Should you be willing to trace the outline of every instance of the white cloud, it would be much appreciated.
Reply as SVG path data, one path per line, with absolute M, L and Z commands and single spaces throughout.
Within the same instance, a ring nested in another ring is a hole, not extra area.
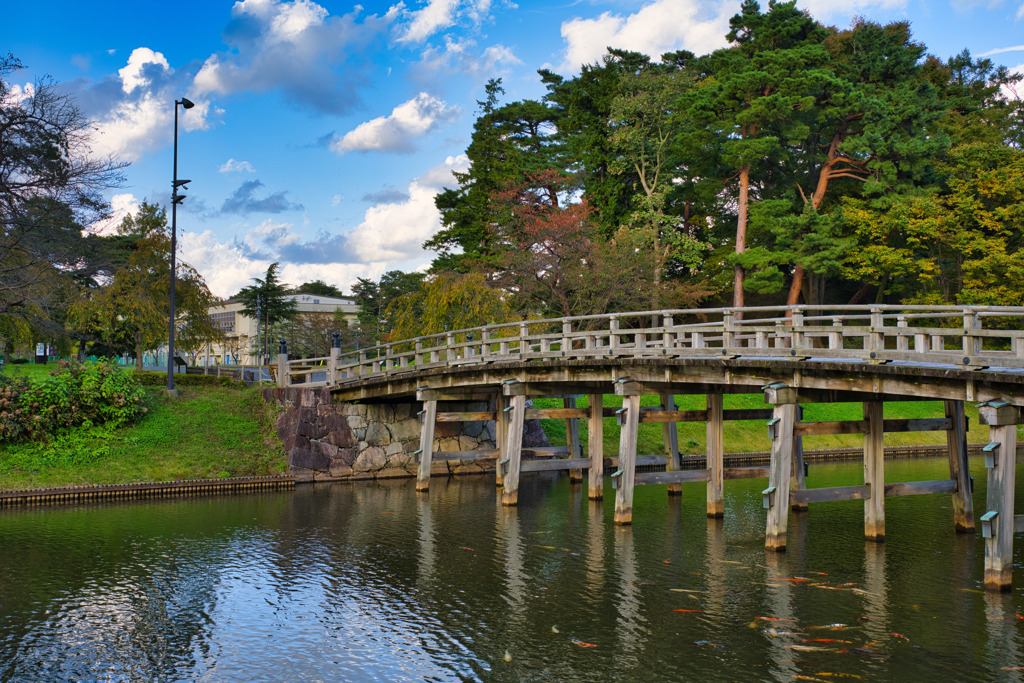
M 435 46 L 424 49 L 417 70 L 431 76 L 438 74 L 450 79 L 452 71 L 461 71 L 475 76 L 484 75 L 488 77 L 507 71 L 507 67 L 523 64 L 511 49 L 499 43 L 488 47 L 481 54 L 475 50 L 476 42 L 471 39 L 455 39 L 446 35 L 444 49 Z
M 1018 45 L 1009 47 L 993 49 L 976 55 L 978 57 L 986 57 L 1009 52 L 1024 51 L 1024 45 Z
M 169 105 L 179 94 L 178 81 L 164 56 L 145 47 L 134 49 L 125 66 L 118 71 L 123 98 L 109 106 L 104 114 L 98 117 L 96 134 L 92 140 L 92 152 L 100 156 L 115 155 L 124 161 L 135 161 L 148 151 L 167 143 L 173 134 L 174 109 Z M 179 127 L 186 131 L 208 129 L 209 101 L 198 100 L 193 108 L 182 113 L 179 118 Z
M 1024 3 L 1022 3 L 1020 7 L 1017 10 L 1015 17 L 1015 19 L 1019 20 L 1024 19 Z
M 252 173 L 256 171 L 249 161 L 237 161 L 232 157 L 219 168 L 219 173 L 241 172 Z
M 130 93 L 134 90 L 141 87 L 148 87 L 151 83 L 150 73 L 154 72 L 154 66 L 156 71 L 172 71 L 168 62 L 162 53 L 157 52 L 145 47 L 135 48 L 130 56 L 127 65 L 118 71 L 122 84 L 122 88 L 125 93 Z
M 430 0 L 425 8 L 412 13 L 412 20 L 404 34 L 399 38 L 400 42 L 420 42 L 428 38 L 438 31 L 447 28 L 452 25 L 456 9 L 459 4 L 458 0 Z
M 280 262 L 282 281 L 295 285 L 319 279 L 349 291 L 357 277 L 376 278 L 388 270 L 399 268 L 407 271 L 425 266 L 432 257 L 420 246 L 441 227 L 440 216 L 433 199 L 444 186 L 453 187 L 455 182 L 452 172 L 466 170 L 470 162 L 465 155 L 450 158 L 410 182 L 404 200 L 380 203 L 366 210 L 361 223 L 350 232 L 338 234 L 321 234 L 308 241 L 294 231 L 292 224 L 268 220 L 245 231 L 241 238 L 231 243 L 220 243 L 211 231 L 196 233 L 182 232 L 179 238 L 182 258 L 203 274 L 212 292 L 221 297 L 230 296 L 257 277 L 262 277 L 271 262 Z
M 477 27 L 490 16 L 492 0 L 428 0 L 426 6 L 419 10 L 407 13 L 411 20 L 404 24 L 404 29 L 397 39 L 400 43 L 422 43 L 437 33 L 442 32 L 454 26 L 464 18 Z M 512 3 L 507 3 L 511 8 L 516 6 Z
M 900 10 L 905 8 L 908 0 L 800 0 L 797 5 L 802 9 L 809 11 L 814 18 L 823 21 L 838 17 L 852 17 L 872 12 Z
M 321 110 L 336 113 L 347 110 L 356 100 L 354 88 L 359 68 L 337 68 L 355 58 L 361 47 L 385 32 L 401 13 L 401 6 L 394 7 L 382 16 L 373 15 L 358 19 L 362 9 L 358 4 L 352 13 L 342 16 L 330 16 L 325 8 L 309 0 L 243 0 L 232 7 L 233 21 L 224 32 L 224 39 L 233 49 L 209 56 L 195 78 L 194 86 L 199 94 L 228 94 L 245 91 L 265 92 L 280 89 L 289 100 Z
M 111 215 L 107 218 L 88 226 L 87 233 L 107 236 L 115 234 L 124 217 L 138 213 L 141 202 L 131 193 L 114 194 L 110 199 Z
M 468 157 L 448 157 L 444 164 L 437 166 L 410 183 L 407 200 L 400 202 L 380 204 L 370 208 L 365 212 L 363 221 L 348 236 L 348 244 L 363 261 L 405 262 L 418 259 L 424 261 L 430 259 L 420 246 L 441 228 L 440 214 L 434 203 L 435 196 L 445 185 L 454 186 L 453 170 L 464 170 L 468 165 Z
M 213 232 L 206 230 L 201 233 L 183 232 L 179 235 L 179 246 L 182 260 L 196 268 L 203 275 L 210 290 L 217 296 L 224 298 L 234 295 L 243 287 L 252 284 L 254 278 L 263 278 L 270 263 L 280 260 L 275 256 L 261 257 L 252 255 L 239 245 L 219 242 Z M 296 285 L 318 279 L 338 287 L 349 292 L 358 277 L 377 278 L 388 269 L 385 263 L 296 263 L 282 262 L 280 268 L 281 280 L 286 283 Z
M 458 113 L 458 109 L 447 105 L 439 99 L 426 93 L 421 93 L 416 97 L 396 107 L 389 116 L 377 118 L 363 123 L 331 143 L 331 149 L 340 154 L 352 151 L 395 151 L 404 152 L 412 150 L 412 139 L 426 133 L 440 123 L 452 120 Z
M 566 43 L 563 63 L 559 68 L 564 72 L 571 72 L 586 64 L 598 62 L 610 47 L 632 50 L 657 58 L 663 53 L 684 48 L 698 54 L 704 54 L 726 45 L 725 35 L 729 30 L 728 19 L 739 11 L 740 3 L 736 0 L 729 0 L 711 9 L 711 5 L 697 0 L 656 0 L 630 15 L 626 16 L 606 12 L 593 19 L 576 18 L 562 23 L 561 34 Z
M 239 246 L 230 244 L 218 243 L 213 233 L 208 230 L 201 233 L 183 232 L 179 235 L 179 246 L 182 260 L 197 269 L 204 277 L 209 288 L 215 295 L 223 298 L 237 293 L 242 287 L 252 284 L 252 278 L 264 276 L 272 260 L 261 260 L 248 257 Z

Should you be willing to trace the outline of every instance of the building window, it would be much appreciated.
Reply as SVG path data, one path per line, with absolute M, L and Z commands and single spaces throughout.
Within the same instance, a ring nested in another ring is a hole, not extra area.
M 235 330 L 235 311 L 229 312 L 222 312 L 210 314 L 210 317 L 214 325 L 224 333 L 233 333 Z

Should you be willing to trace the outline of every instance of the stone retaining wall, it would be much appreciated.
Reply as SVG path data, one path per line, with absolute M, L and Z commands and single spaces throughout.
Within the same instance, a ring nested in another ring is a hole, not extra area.
M 290 388 L 264 388 L 264 401 L 273 401 L 283 408 L 277 422 L 277 432 L 287 453 L 291 474 L 302 480 L 322 481 L 367 478 L 411 477 L 417 474 L 421 426 L 418 416 L 421 406 L 420 402 L 383 404 L 351 404 L 333 403 L 329 389 Z M 435 426 L 434 451 L 469 451 L 495 448 L 494 422 L 441 423 Z M 495 468 L 493 459 L 478 461 L 446 461 L 434 458 L 433 474 L 484 472 Z M 478 412 L 494 409 L 485 402 L 446 402 L 443 410 L 455 412 Z M 546 438 L 539 444 L 535 433 L 540 429 L 537 424 L 527 445 L 546 445 Z

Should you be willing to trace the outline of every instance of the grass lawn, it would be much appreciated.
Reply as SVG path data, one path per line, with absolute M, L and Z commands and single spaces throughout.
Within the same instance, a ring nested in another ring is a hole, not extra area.
M 273 429 L 277 409 L 264 404 L 258 390 L 239 385 L 230 387 L 218 386 L 181 386 L 179 399 L 169 399 L 162 388 L 147 388 L 147 414 L 136 424 L 115 429 L 101 427 L 72 429 L 55 436 L 47 443 L 24 443 L 0 445 L 0 490 L 69 485 L 104 484 L 261 475 L 281 473 L 287 468 L 285 455 Z M 28 376 L 45 375 L 51 366 L 13 365 L 3 369 L 4 374 Z

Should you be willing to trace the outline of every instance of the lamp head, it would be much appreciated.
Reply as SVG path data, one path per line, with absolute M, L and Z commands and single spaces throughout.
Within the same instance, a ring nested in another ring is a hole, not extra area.
M 183 96 L 179 102 L 185 110 L 190 109 L 195 106 L 193 102 Z

